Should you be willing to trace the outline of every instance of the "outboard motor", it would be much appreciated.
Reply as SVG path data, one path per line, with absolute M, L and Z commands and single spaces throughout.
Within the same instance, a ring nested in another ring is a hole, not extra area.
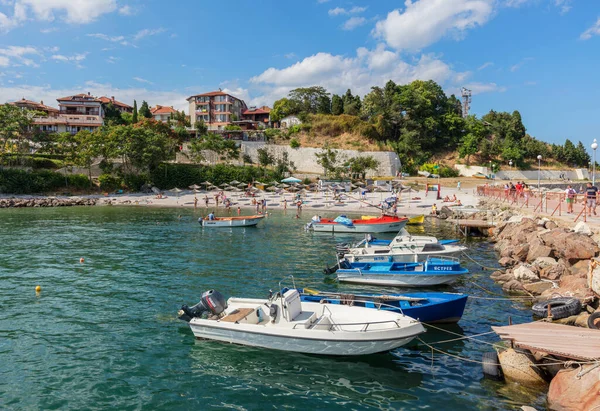
M 200 302 L 191 307 L 184 305 L 181 308 L 178 313 L 178 318 L 184 321 L 188 322 L 193 318 L 202 317 L 202 315 L 209 312 L 213 315 L 220 315 L 227 307 L 226 299 L 220 292 L 213 290 L 209 290 L 202 294 Z

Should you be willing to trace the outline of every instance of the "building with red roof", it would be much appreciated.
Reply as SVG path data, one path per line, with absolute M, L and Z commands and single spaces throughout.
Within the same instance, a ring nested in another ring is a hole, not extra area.
M 223 130 L 226 126 L 242 119 L 242 114 L 247 108 L 246 103 L 242 100 L 228 93 L 219 90 L 195 95 L 188 97 L 190 120 L 194 128 L 196 121 L 203 121 L 210 130 Z
M 131 113 L 133 112 L 133 107 L 119 101 L 115 100 L 114 96 L 109 97 L 103 96 L 97 99 L 104 105 L 111 103 L 122 113 L 124 112 Z
M 177 113 L 177 109 L 176 111 L 172 106 L 164 106 L 158 105 L 149 109 L 153 117 L 156 121 L 166 122 L 171 118 L 172 114 Z

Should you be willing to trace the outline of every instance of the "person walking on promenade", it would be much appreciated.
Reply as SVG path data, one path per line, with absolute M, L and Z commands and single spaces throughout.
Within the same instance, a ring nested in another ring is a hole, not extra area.
M 576 192 L 572 187 L 571 185 L 568 185 L 567 189 L 565 190 L 567 207 L 567 213 L 573 213 L 573 205 L 576 193 Z
M 586 193 L 586 197 L 588 210 L 588 214 L 589 216 L 593 212 L 594 215 L 596 215 L 596 204 L 598 188 L 594 186 L 593 186 L 591 182 L 587 183 Z

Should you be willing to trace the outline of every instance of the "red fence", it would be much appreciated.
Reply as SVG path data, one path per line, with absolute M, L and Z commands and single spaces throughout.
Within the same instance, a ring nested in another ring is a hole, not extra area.
M 528 189 L 519 191 L 510 190 L 501 187 L 477 186 L 477 195 L 489 197 L 497 201 L 506 203 L 512 206 L 523 208 L 532 208 L 534 213 L 548 214 L 552 216 L 556 215 L 560 216 L 564 213 L 575 215 L 574 221 L 576 221 L 581 217 L 583 221 L 587 221 L 586 194 L 575 194 L 571 196 L 573 201 L 572 213 L 568 211 L 567 196 L 565 192 L 539 192 Z

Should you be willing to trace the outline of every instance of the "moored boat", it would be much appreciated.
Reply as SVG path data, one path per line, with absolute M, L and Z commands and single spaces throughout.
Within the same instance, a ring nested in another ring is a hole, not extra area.
M 303 302 L 297 289 L 291 289 L 267 299 L 229 298 L 226 303 L 222 295 L 212 290 L 203 294 L 201 301 L 194 307 L 183 306 L 179 313 L 179 318 L 188 322 L 195 337 L 199 339 L 208 339 L 250 346 L 312 354 L 333 355 L 361 355 L 389 351 L 406 344 L 424 331 L 422 324 L 413 318 L 394 312 L 347 305 L 323 304 L 316 302 Z
M 299 290 L 302 302 L 318 302 L 322 304 L 344 304 L 382 310 L 392 311 L 402 313 L 425 323 L 454 323 L 459 321 L 463 314 L 468 296 L 464 294 L 435 292 L 417 292 L 398 294 L 390 294 L 352 293 L 340 292 L 336 293 L 317 291 L 306 288 Z
M 344 261 L 336 271 L 337 277 L 340 282 L 347 282 L 373 285 L 415 287 L 443 285 L 451 283 L 469 272 L 466 268 L 462 268 L 458 259 L 450 257 L 430 257 L 424 262 L 409 263 L 393 262 L 357 262 L 351 263 Z
M 215 228 L 238 227 L 244 227 L 255 226 L 266 216 L 262 215 L 255 215 L 251 216 L 244 216 L 222 217 L 214 217 L 213 219 L 205 218 L 201 218 L 197 221 L 204 227 Z
M 410 217 L 408 220 L 407 224 L 410 225 L 420 225 L 424 224 L 425 216 L 423 215 L 417 215 L 419 216 Z
M 343 215 L 333 219 L 314 217 L 307 225 L 307 229 L 311 229 L 316 232 L 363 233 L 373 233 L 396 232 L 404 228 L 408 220 L 406 217 L 400 217 L 384 215 L 383 216 L 369 219 L 351 219 Z
M 358 243 L 353 245 L 345 244 L 339 244 L 335 247 L 339 259 L 346 259 L 350 262 L 414 262 L 425 261 L 428 257 L 443 256 L 454 257 L 460 255 L 468 248 L 459 244 L 454 244 L 458 240 L 439 240 L 435 237 L 431 236 L 414 236 L 410 234 L 405 230 L 401 230 L 393 240 L 380 240 L 369 237 Z

